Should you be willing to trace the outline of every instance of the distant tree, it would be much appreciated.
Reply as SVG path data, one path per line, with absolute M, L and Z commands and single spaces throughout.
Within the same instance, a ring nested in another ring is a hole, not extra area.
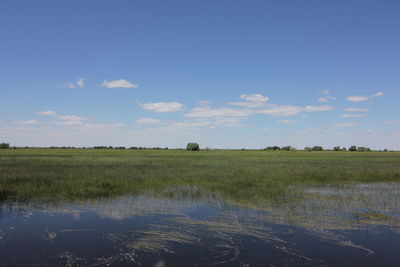
M 341 150 L 340 146 L 336 146 L 338 147 L 334 147 L 333 150 L 336 151 L 341 151 Z
M 313 150 L 312 149 L 311 147 L 305 147 L 304 150 L 309 152 Z
M 0 149 L 8 149 L 10 147 L 9 143 L 0 143 Z
M 362 152 L 369 152 L 372 150 L 370 148 L 364 147 L 358 147 L 357 151 Z
M 312 149 L 312 151 L 323 151 L 323 147 L 321 146 L 314 146 Z
M 346 151 L 348 150 L 344 147 L 340 150 L 342 151 Z
M 291 146 L 285 146 L 281 148 L 283 149 L 281 150 L 290 151 L 294 150 L 295 149 Z
M 199 151 L 200 149 L 199 144 L 197 143 L 188 143 L 186 147 L 187 150 L 192 151 Z
M 357 146 L 352 146 L 347 150 L 350 151 L 357 151 Z
M 280 150 L 282 149 L 278 146 L 270 146 L 268 147 L 267 147 L 263 150 Z

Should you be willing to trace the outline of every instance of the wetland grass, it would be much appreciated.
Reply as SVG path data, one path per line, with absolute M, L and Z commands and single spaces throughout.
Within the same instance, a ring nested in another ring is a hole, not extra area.
M 206 151 L 194 152 L 179 150 L 97 150 L 87 149 L 81 150 L 41 149 L 0 150 L 0 196 L 1 200 L 22 201 L 75 201 L 119 196 L 125 194 L 135 195 L 145 193 L 165 193 L 165 188 L 181 186 L 195 186 L 218 194 L 227 199 L 246 205 L 264 201 L 279 202 L 302 196 L 296 193 L 296 188 L 354 183 L 400 182 L 400 153 L 394 152 L 385 153 L 379 152 L 339 152 L 265 151 Z

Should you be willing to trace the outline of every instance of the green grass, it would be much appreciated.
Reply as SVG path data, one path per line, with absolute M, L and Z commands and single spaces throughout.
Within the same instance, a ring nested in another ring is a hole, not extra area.
M 165 192 L 166 188 L 180 186 L 195 186 L 219 194 L 227 199 L 246 204 L 264 201 L 282 201 L 295 196 L 293 189 L 299 187 L 351 183 L 390 182 L 400 182 L 400 152 L 331 152 L 247 151 L 205 151 L 195 152 L 175 150 L 105 150 L 17 149 L 0 150 L 0 200 L 23 201 L 72 201 L 117 196 L 124 194 L 135 194 Z

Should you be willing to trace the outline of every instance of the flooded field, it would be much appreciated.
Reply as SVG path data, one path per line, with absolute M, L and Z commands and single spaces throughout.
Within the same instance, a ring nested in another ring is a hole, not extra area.
M 211 265 L 236 266 L 399 266 L 400 258 L 400 183 L 363 183 L 332 186 L 306 187 L 288 192 L 298 192 L 301 196 L 294 201 L 282 202 L 259 202 L 256 206 L 246 205 L 231 198 L 193 186 L 180 186 L 168 187 L 156 193 L 145 193 L 134 196 L 130 195 L 102 199 L 51 203 L 6 201 L 1 204 L 0 217 L 0 266 L 7 266 L 121 266 L 207 266 Z

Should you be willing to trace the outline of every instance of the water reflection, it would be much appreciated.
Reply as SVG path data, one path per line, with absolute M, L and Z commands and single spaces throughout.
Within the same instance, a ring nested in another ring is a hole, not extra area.
M 0 219 L 0 265 L 64 265 L 75 266 L 98 265 L 197 266 L 214 264 L 238 266 L 283 265 L 351 265 L 358 264 L 395 266 L 400 257 L 393 249 L 400 246 L 400 183 L 362 184 L 306 188 L 296 190 L 296 201 L 277 203 L 256 203 L 251 207 L 242 205 L 221 195 L 211 193 L 195 187 L 183 187 L 167 188 L 163 191 L 134 197 L 130 196 L 79 203 L 44 204 L 36 203 L 2 203 Z

